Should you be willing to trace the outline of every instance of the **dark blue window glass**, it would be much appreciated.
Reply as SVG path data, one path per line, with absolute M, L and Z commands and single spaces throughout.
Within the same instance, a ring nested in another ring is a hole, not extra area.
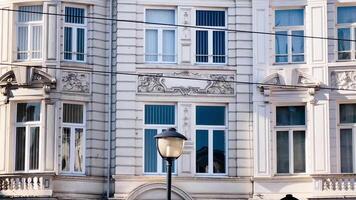
M 292 62 L 303 62 L 304 60 L 304 31 L 292 31 Z M 299 36 L 301 37 L 298 37 Z
M 209 135 L 207 130 L 197 130 L 196 133 L 196 172 L 199 173 L 208 173 L 209 167 L 208 168 L 209 156 L 209 147 L 208 149 L 209 143 L 208 141 Z
M 145 105 L 145 124 L 165 124 L 170 125 L 175 124 L 175 106 L 173 105 Z
M 70 27 L 65 27 L 64 30 L 64 59 L 71 60 L 72 58 L 72 28 Z
M 289 135 L 288 131 L 278 131 L 277 134 L 277 173 L 289 173 Z
M 303 106 L 282 106 L 276 108 L 277 116 L 276 115 L 277 121 L 277 126 L 296 125 L 305 125 L 305 107 Z
M 208 56 L 208 31 L 196 31 L 196 62 L 208 62 L 209 57 Z
M 213 62 L 216 63 L 225 63 L 225 32 L 223 31 L 214 31 L 213 34 Z
M 81 8 L 67 7 L 65 9 L 65 22 L 67 23 L 84 24 L 85 10 Z
M 351 6 L 349 7 L 338 7 L 337 10 L 337 23 L 352 23 L 356 22 L 356 6 Z
M 288 39 L 287 32 L 285 31 L 278 31 L 277 33 L 276 31 L 275 42 L 276 60 L 277 64 L 278 63 L 288 62 Z
M 222 130 L 214 130 L 213 133 L 213 172 L 216 173 L 225 173 L 226 164 L 225 145 L 225 132 Z
M 294 131 L 293 134 L 293 155 L 294 173 L 304 173 L 306 170 L 305 144 L 305 131 Z
M 225 106 L 197 106 L 196 109 L 196 125 L 225 125 Z
M 84 59 L 84 47 L 85 37 L 84 33 L 85 35 L 85 30 L 81 28 L 78 28 L 77 31 L 77 60 L 83 61 Z
M 275 26 L 300 26 L 304 25 L 304 10 L 302 9 L 295 9 L 291 10 L 276 10 L 275 13 Z
M 340 104 L 340 123 L 356 123 L 356 104 Z
M 156 140 L 153 136 L 157 135 L 157 130 L 153 129 L 145 129 L 144 132 L 145 135 L 144 136 L 145 149 L 144 153 L 145 157 L 144 171 L 150 173 L 157 172 L 157 155 L 156 144 Z
M 225 11 L 208 11 L 204 10 L 206 11 L 196 11 L 196 25 L 199 26 L 216 26 L 214 27 L 223 26 L 221 27 L 225 26 Z
M 340 132 L 340 154 L 341 168 L 341 172 L 344 173 L 352 173 L 353 171 L 353 147 L 352 140 L 353 142 L 352 133 L 352 129 L 341 129 Z
M 343 40 L 338 40 L 338 59 L 342 60 L 345 59 L 350 59 L 351 57 L 351 52 L 350 54 L 351 46 L 351 42 L 346 40 L 350 40 L 351 38 L 351 32 L 349 28 L 342 28 L 338 29 L 338 39 L 342 39 Z

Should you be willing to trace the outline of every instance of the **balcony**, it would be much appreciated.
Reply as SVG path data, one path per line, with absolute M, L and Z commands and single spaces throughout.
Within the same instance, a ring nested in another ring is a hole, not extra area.
M 356 174 L 324 174 L 322 175 L 312 175 L 314 181 L 315 191 L 321 196 L 327 195 L 338 196 L 346 197 L 350 196 L 356 196 Z
M 0 175 L 0 196 L 13 197 L 52 197 L 52 186 L 53 174 L 15 174 L 13 175 Z

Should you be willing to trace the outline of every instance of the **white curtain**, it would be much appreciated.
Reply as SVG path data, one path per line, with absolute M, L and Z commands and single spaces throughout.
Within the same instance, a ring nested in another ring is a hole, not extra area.
M 170 62 L 174 62 L 175 60 L 175 48 L 176 50 L 175 43 L 175 31 L 173 30 L 163 30 L 163 56 L 162 60 L 165 61 Z
M 151 9 L 147 9 L 146 12 L 146 20 L 147 22 L 158 23 L 171 24 L 175 24 L 175 11 L 173 10 L 169 10 Z
M 146 50 L 145 55 L 146 53 L 146 61 L 158 61 L 158 31 L 156 30 L 146 30 L 146 43 L 145 41 Z
M 83 129 L 80 129 L 76 128 L 75 131 L 75 156 L 74 171 L 78 172 L 82 172 L 83 170 L 83 143 Z

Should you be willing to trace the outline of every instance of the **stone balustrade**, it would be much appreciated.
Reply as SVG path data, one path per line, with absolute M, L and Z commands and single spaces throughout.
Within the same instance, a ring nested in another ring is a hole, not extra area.
M 317 190 L 321 192 L 325 192 L 346 193 L 351 192 L 355 193 L 356 191 L 356 174 L 328 174 L 324 175 L 313 175 L 314 180 L 315 184 Z

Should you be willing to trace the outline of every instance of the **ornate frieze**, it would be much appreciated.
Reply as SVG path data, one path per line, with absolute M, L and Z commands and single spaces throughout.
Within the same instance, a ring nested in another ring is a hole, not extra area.
M 331 74 L 331 87 L 333 87 L 341 89 L 356 89 L 356 71 L 332 71 Z
M 69 71 L 63 71 L 62 74 L 62 90 L 65 91 L 71 92 L 88 93 L 90 92 L 90 75 L 89 73 L 85 73 Z
M 234 95 L 235 92 L 234 87 L 234 83 L 228 81 L 234 81 L 234 76 L 225 74 L 201 74 L 186 72 L 180 72 L 182 73 L 164 74 L 148 74 L 145 76 L 140 76 L 138 80 L 138 93 L 164 93 L 168 94 L 191 95 Z M 180 77 L 180 79 L 174 78 L 175 77 Z

